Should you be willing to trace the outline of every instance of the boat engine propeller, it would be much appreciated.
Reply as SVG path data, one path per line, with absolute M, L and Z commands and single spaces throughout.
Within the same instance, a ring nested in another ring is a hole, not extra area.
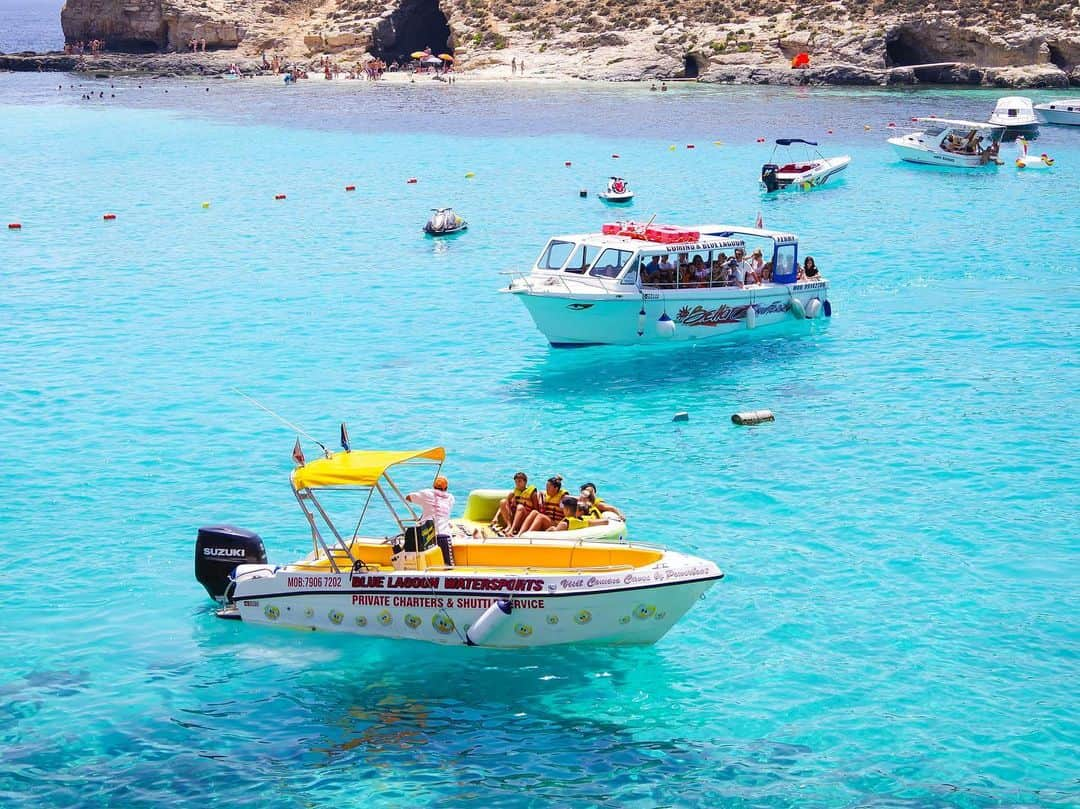
M 772 192 L 779 189 L 779 182 L 777 176 L 779 169 L 779 165 L 772 163 L 767 163 L 762 166 L 761 177 L 761 182 L 764 186 L 767 192 Z
M 264 564 L 268 562 L 263 542 L 257 533 L 226 525 L 201 527 L 198 532 L 195 551 L 195 576 L 214 600 L 224 602 L 233 571 L 239 564 Z

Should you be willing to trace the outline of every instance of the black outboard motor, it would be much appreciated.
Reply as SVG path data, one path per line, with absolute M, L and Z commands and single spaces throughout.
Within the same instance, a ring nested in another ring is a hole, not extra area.
M 768 163 L 762 166 L 761 177 L 761 182 L 765 187 L 767 192 L 773 192 L 779 189 L 779 182 L 777 176 L 779 168 L 778 164 Z
M 198 532 L 195 553 L 195 576 L 213 599 L 220 602 L 224 600 L 231 574 L 239 564 L 267 564 L 267 558 L 263 542 L 257 533 L 226 525 L 201 527 Z

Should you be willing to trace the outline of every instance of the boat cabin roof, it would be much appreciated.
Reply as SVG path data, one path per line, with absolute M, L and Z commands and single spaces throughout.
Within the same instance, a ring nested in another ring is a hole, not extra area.
M 951 128 L 958 129 L 976 130 L 985 129 L 1004 129 L 1001 125 L 992 124 L 987 122 L 979 122 L 957 119 L 947 119 L 931 117 L 920 117 L 915 119 L 917 123 L 936 124 Z
M 334 453 L 327 457 L 315 459 L 293 470 L 291 478 L 295 490 L 315 488 L 352 486 L 357 487 L 373 487 L 390 467 L 412 461 L 443 463 L 446 454 L 442 446 L 427 449 L 403 451 L 357 450 Z
M 996 103 L 995 110 L 1013 108 L 1033 109 L 1033 105 L 1031 99 L 1026 97 L 1001 97 Z
M 726 249 L 745 246 L 744 237 L 772 239 L 777 244 L 797 244 L 797 236 L 784 232 L 722 224 L 699 224 L 679 227 L 691 231 L 697 231 L 700 235 L 697 242 L 658 242 L 627 235 L 611 235 L 600 233 L 569 234 L 552 236 L 549 240 L 582 243 L 601 248 L 611 248 L 626 251 L 638 251 L 664 253 L 676 253 L 700 250 Z

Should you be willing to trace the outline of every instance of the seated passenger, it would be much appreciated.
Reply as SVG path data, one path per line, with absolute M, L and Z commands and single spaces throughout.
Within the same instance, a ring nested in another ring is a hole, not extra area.
M 556 475 L 548 479 L 545 494 L 539 505 L 539 509 L 530 513 L 521 524 L 511 535 L 515 536 L 523 533 L 548 530 L 553 525 L 558 523 L 564 516 L 562 501 L 567 495 L 566 491 L 562 489 L 562 476 Z
M 662 273 L 661 280 L 666 283 L 670 284 L 674 282 L 675 276 L 676 266 L 670 255 L 665 255 L 661 261 L 660 266 Z
M 700 255 L 695 255 L 690 265 L 692 277 L 695 286 L 700 287 L 706 286 L 710 275 L 709 271 Z
M 745 284 L 745 273 L 741 268 L 739 262 L 734 258 L 729 258 L 726 264 L 728 275 L 728 285 L 742 288 Z
M 802 270 L 803 275 L 807 279 L 813 279 L 819 275 L 819 271 L 812 256 L 806 256 Z
M 653 255 L 647 264 L 643 264 L 641 268 L 641 274 L 642 282 L 646 284 L 654 284 L 658 283 L 661 277 L 661 266 L 659 256 Z
M 739 272 L 744 284 L 754 284 L 759 282 L 750 264 L 746 259 L 744 248 L 737 248 L 735 252 L 735 259 L 741 272 Z
M 591 516 L 589 512 L 592 505 L 588 498 L 579 498 L 567 497 L 563 502 L 565 517 L 548 531 L 568 531 L 579 530 L 594 525 L 608 525 L 608 520 Z
M 756 248 L 751 255 L 748 261 L 751 268 L 756 276 L 761 279 L 764 267 L 764 263 L 762 251 L 760 248 Z
M 764 263 L 760 276 L 762 283 L 768 283 L 772 282 L 773 270 L 773 265 L 772 261 Z
M 595 484 L 590 482 L 582 485 L 580 488 L 580 497 L 587 497 L 597 512 L 597 517 L 605 513 L 611 513 L 625 521 L 625 517 L 621 511 L 616 507 L 604 501 L 598 497 Z
M 539 497 L 535 487 L 528 485 L 528 479 L 525 473 L 520 471 L 514 475 L 514 482 L 515 488 L 501 501 L 496 515 L 490 526 L 497 531 L 505 530 L 511 531 L 515 525 L 519 525 L 529 513 L 539 508 Z

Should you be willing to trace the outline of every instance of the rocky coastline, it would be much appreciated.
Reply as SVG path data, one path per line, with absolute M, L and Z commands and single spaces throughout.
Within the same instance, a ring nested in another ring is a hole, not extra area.
M 1061 88 L 1080 85 L 1080 7 L 1031 5 L 969 13 L 949 7 L 950 0 L 905 11 L 904 0 L 881 0 L 885 6 L 812 2 L 809 8 L 746 4 L 738 13 L 713 0 L 673 16 L 648 0 L 636 0 L 650 15 L 620 16 L 621 0 L 607 0 L 603 7 L 527 0 L 508 6 L 494 0 L 340 0 L 274 0 L 262 5 L 236 0 L 68 0 L 60 16 L 66 40 L 70 45 L 95 39 L 105 42 L 105 53 L 0 54 L 0 70 L 66 72 L 102 75 L 214 76 L 237 70 L 246 76 L 266 73 L 267 58 L 320 73 L 327 62 L 350 67 L 372 59 L 396 60 L 426 45 L 453 54 L 455 71 L 461 78 L 494 79 L 513 76 L 535 80 L 668 81 L 678 80 L 736 84 L 888 86 L 935 84 L 1013 88 Z M 791 58 L 808 52 L 810 65 L 793 70 Z

